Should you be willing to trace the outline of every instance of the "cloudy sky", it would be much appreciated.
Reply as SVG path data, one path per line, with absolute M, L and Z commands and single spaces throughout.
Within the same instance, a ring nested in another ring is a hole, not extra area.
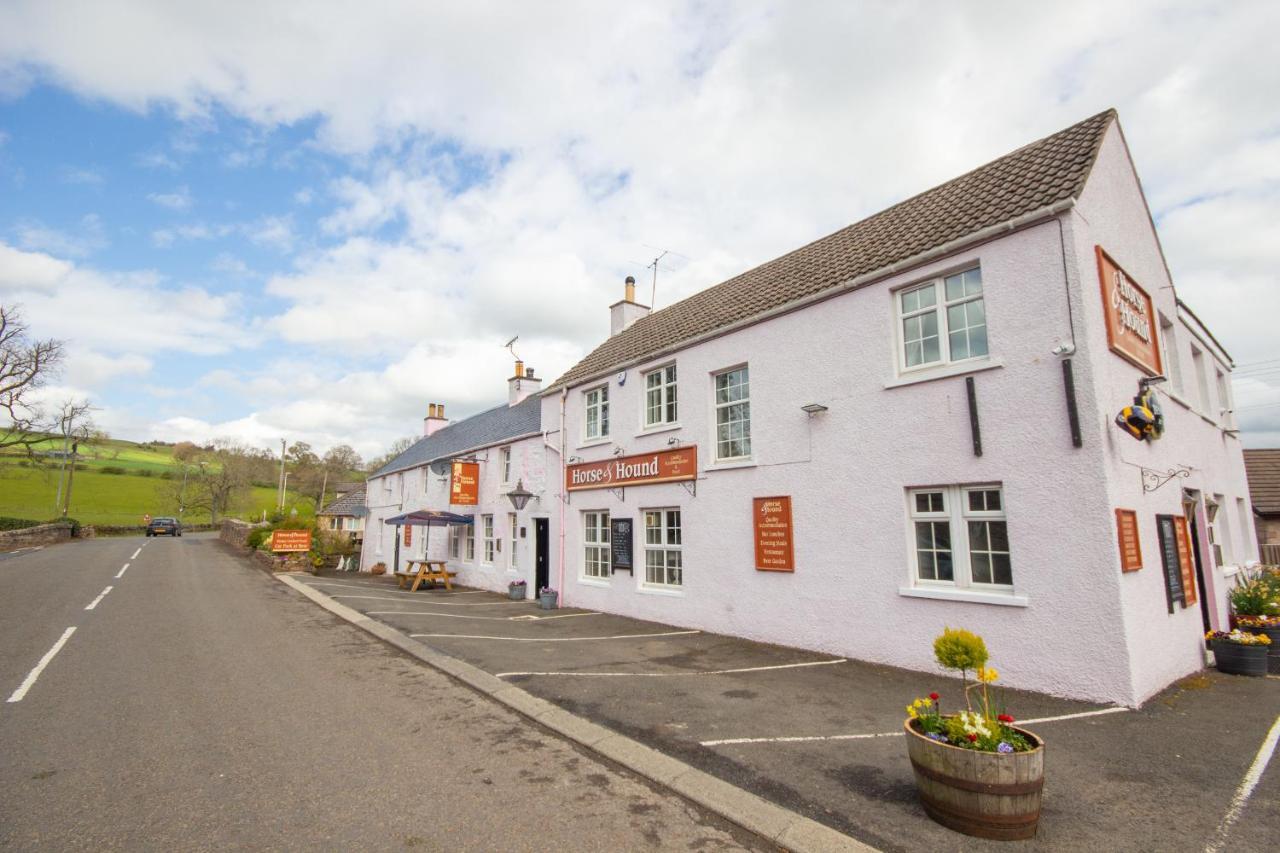
M 54 394 L 90 396 L 102 425 L 119 437 L 204 440 L 221 435 L 270 446 L 284 436 L 324 447 L 347 441 L 368 457 L 419 428 L 429 400 L 460 417 L 503 400 L 510 364 L 502 343 L 518 333 L 520 355 L 550 379 L 604 337 L 626 274 L 649 283 L 644 265 L 665 248 L 656 304 L 666 304 L 1112 105 L 1118 108 L 1180 292 L 1237 360 L 1237 411 L 1251 446 L 1280 445 L 1280 288 L 1280 65 L 1274 55 L 1280 3 L 1191 3 L 540 3 L 16 2 L 0 5 L 0 301 L 21 303 L 35 331 L 70 341 L 68 365 Z

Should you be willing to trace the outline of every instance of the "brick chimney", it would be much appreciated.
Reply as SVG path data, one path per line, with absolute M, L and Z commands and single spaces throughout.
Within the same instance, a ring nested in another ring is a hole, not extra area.
M 625 298 L 611 306 L 611 336 L 616 335 L 650 312 L 650 307 L 639 304 L 635 301 L 635 278 L 629 275 L 625 281 Z
M 525 367 L 522 361 L 516 360 L 514 374 L 508 381 L 509 391 L 509 406 L 514 406 L 540 390 L 541 378 L 535 378 L 533 369 Z
M 443 404 L 437 404 L 433 403 L 428 405 L 428 414 L 424 421 L 424 436 L 430 436 L 442 429 L 449 423 L 445 416 Z

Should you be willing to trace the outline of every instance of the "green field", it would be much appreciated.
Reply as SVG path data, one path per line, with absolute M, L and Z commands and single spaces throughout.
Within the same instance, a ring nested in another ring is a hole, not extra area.
M 119 439 L 80 444 L 69 516 L 89 525 L 142 525 L 144 515 L 178 515 L 178 505 L 171 493 L 181 477 L 181 465 L 172 455 L 172 448 L 164 445 L 137 444 Z M 43 464 L 28 462 L 12 450 L 0 456 L 0 516 L 46 521 L 60 515 L 56 505 L 60 460 L 41 456 L 44 452 L 62 450 L 61 438 L 41 441 L 32 448 Z M 277 489 L 255 485 L 226 514 L 243 518 L 258 518 L 277 507 Z M 299 514 L 310 516 L 314 511 L 313 500 L 289 493 L 285 509 L 297 508 Z M 191 524 L 210 522 L 207 511 L 190 511 L 182 519 Z

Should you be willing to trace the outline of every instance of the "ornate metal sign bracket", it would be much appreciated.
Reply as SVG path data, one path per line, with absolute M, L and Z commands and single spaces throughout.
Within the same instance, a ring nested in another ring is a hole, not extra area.
M 1162 472 L 1144 467 L 1140 467 L 1144 493 L 1154 492 L 1175 478 L 1186 478 L 1190 476 L 1192 470 L 1185 466 L 1179 465 Z
M 625 502 L 625 486 L 620 487 L 611 487 L 609 490 L 618 501 Z
M 687 481 L 682 481 L 679 483 L 691 497 L 696 497 L 696 480 L 691 480 Z

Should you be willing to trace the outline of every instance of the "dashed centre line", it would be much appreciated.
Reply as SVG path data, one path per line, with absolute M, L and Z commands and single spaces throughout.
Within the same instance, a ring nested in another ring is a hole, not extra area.
M 138 547 L 135 551 L 131 557 L 131 560 L 137 559 L 139 557 L 142 545 Z
M 113 587 L 109 585 L 89 604 L 84 609 L 87 611 L 93 611 L 97 606 L 113 588 Z
M 130 566 L 130 563 L 125 563 L 121 569 L 114 577 L 117 579 L 121 578 Z
M 35 683 L 39 676 L 52 660 L 60 651 L 77 628 L 73 626 L 68 628 L 30 672 L 19 687 L 12 693 L 6 702 L 13 703 L 20 702 Z

